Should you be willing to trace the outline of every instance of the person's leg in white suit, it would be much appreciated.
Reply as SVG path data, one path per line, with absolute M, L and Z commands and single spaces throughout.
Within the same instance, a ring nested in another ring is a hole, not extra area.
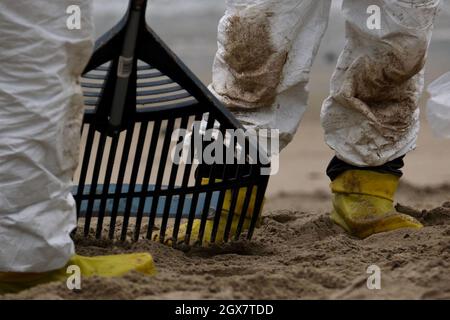
M 73 173 L 78 163 L 78 150 L 83 108 L 83 98 L 79 82 L 79 77 L 93 50 L 93 29 L 90 0 L 64 0 L 53 3 L 46 1 L 23 1 L 5 0 L 0 3 L 0 97 L 0 243 L 0 271 L 31 272 L 43 272 L 63 267 L 74 253 L 74 246 L 69 234 L 76 227 L 76 209 L 71 193 Z M 79 6 L 81 13 L 81 29 L 70 30 L 66 24 L 68 16 L 65 9 L 74 4 Z
M 92 53 L 94 39 L 91 6 L 91 0 L 26 1 L 22 0 L 1 0 L 0 6 L 0 211 L 0 293 L 20 290 L 39 283 L 67 278 L 66 264 L 77 264 L 83 275 L 103 275 L 114 276 L 138 268 L 144 272 L 153 273 L 153 263 L 149 254 L 143 254 L 86 258 L 75 255 L 74 244 L 70 236 L 76 225 L 76 205 L 71 193 L 73 174 L 77 166 L 83 108 L 83 98 L 79 78 Z M 76 5 L 80 10 L 80 29 L 68 29 L 67 22 L 70 16 L 66 12 L 67 8 Z
M 327 27 L 331 0 L 255 0 L 251 1 L 239 0 L 228 0 L 226 13 L 219 23 L 218 40 L 218 48 L 213 67 L 213 79 L 210 89 L 234 114 L 246 128 L 259 129 L 278 129 L 280 134 L 280 149 L 284 148 L 292 139 L 296 132 L 307 105 L 308 94 L 307 89 L 310 71 L 321 40 Z
M 306 109 L 308 95 L 307 86 L 311 67 L 327 25 L 331 2 L 327 0 L 288 0 L 284 1 L 266 0 L 245 1 L 241 0 L 228 0 L 226 13 L 219 23 L 218 34 L 218 48 L 213 67 L 213 80 L 209 89 L 230 109 L 246 128 L 261 135 L 272 134 L 268 129 L 279 129 L 279 144 L 282 149 L 291 141 L 298 127 L 302 116 Z M 231 200 L 231 190 L 221 214 L 218 234 L 220 239 L 226 222 Z M 237 227 L 241 211 L 235 210 L 231 231 L 232 235 Z M 241 189 L 235 208 L 243 208 L 245 190 Z M 248 208 L 244 228 L 248 228 L 253 210 Z M 203 171 L 198 169 L 198 176 L 207 177 L 209 169 Z M 279 150 L 268 150 L 272 155 Z M 212 225 L 213 221 L 208 221 L 207 226 Z
M 421 0 L 409 2 L 386 0 L 369 1 L 363 0 L 347 1 L 343 5 L 343 11 L 346 18 L 346 46 L 340 58 L 332 80 L 330 97 L 325 101 L 321 116 L 327 144 L 336 151 L 336 158 L 332 160 L 327 172 L 332 180 L 332 187 L 335 197 L 333 219 L 353 234 L 362 237 L 378 232 L 404 227 L 420 227 L 419 222 L 394 212 L 392 200 L 403 165 L 402 157 L 415 146 L 418 130 L 418 116 L 417 101 L 421 91 L 422 76 L 421 72 L 431 34 L 432 25 L 438 1 Z M 218 41 L 219 46 L 213 69 L 213 81 L 209 88 L 237 117 L 245 127 L 255 129 L 272 128 L 280 130 L 280 146 L 284 147 L 290 142 L 296 131 L 307 104 L 307 84 L 311 67 L 321 39 L 326 28 L 331 1 L 270 1 L 228 1 L 227 12 L 220 22 Z M 380 10 L 380 29 L 370 29 L 367 23 L 371 15 L 367 8 L 374 5 Z M 356 190 L 347 187 L 352 183 L 363 184 L 363 188 Z M 357 208 L 356 212 L 347 212 L 352 205 Z M 380 189 L 379 185 L 388 186 Z
M 364 1 L 358 0 L 344 0 L 343 13 L 346 20 L 346 43 L 331 81 L 331 95 L 324 103 L 321 114 L 321 118 L 327 144 L 336 151 L 336 156 L 329 164 L 327 172 L 332 180 L 333 206 L 332 219 L 352 234 L 363 238 L 375 233 L 408 227 L 413 228 L 420 228 L 421 224 L 411 217 L 396 212 L 393 206 L 393 200 L 400 178 L 404 155 L 415 148 L 419 129 L 419 114 L 418 101 L 423 89 L 423 69 L 431 36 L 432 27 L 439 3 L 439 0 L 415 0 L 411 1 L 389 0 Z M 370 21 L 378 16 L 378 24 Z

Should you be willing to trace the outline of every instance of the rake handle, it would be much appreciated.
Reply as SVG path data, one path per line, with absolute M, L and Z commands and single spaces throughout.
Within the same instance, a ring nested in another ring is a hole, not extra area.
M 129 18 L 126 28 L 124 42 L 117 66 L 117 78 L 114 93 L 113 103 L 108 121 L 110 126 L 116 131 L 121 126 L 125 105 L 130 77 L 133 70 L 134 58 L 142 8 L 145 8 L 147 0 L 132 0 Z

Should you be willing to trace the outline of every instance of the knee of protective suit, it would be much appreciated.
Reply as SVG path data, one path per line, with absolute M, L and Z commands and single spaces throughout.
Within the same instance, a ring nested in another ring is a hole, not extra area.
M 412 0 L 407 2 L 395 0 L 384 0 L 383 11 L 384 9 L 384 22 L 386 31 L 382 32 L 382 41 L 386 43 L 390 46 L 390 52 L 396 53 L 396 62 L 401 62 L 403 70 L 400 70 L 400 74 L 405 74 L 406 76 L 417 73 L 424 66 L 424 61 L 431 37 L 433 23 L 437 14 L 440 0 Z
M 213 67 L 213 79 L 211 88 L 221 101 L 231 109 L 242 109 L 246 110 L 266 108 L 274 105 L 278 94 L 302 81 L 306 83 L 312 62 L 317 51 L 320 40 L 326 27 L 330 3 L 329 0 L 288 0 L 284 1 L 270 0 L 256 0 L 252 1 L 230 0 L 227 4 L 226 13 L 219 23 L 218 34 L 218 49 Z
M 214 64 L 212 89 L 230 109 L 236 108 L 253 109 L 268 107 L 274 103 L 276 96 L 276 91 L 281 79 L 282 73 L 288 54 L 287 50 L 277 46 L 274 34 L 273 13 L 270 9 L 274 7 L 267 1 L 262 1 L 253 6 L 249 5 L 236 5 L 235 1 L 230 1 L 225 16 L 220 20 L 218 39 L 219 47 Z
M 383 61 L 387 72 L 386 76 L 394 81 L 402 81 L 418 73 L 422 68 L 431 36 L 433 24 L 440 0 L 413 0 L 409 1 L 387 0 L 360 1 L 350 0 L 345 0 L 343 6 L 344 15 L 347 21 L 347 36 L 351 42 L 350 46 L 366 48 L 359 52 L 375 61 Z M 369 27 L 367 9 L 369 4 L 379 7 L 380 13 L 378 26 Z

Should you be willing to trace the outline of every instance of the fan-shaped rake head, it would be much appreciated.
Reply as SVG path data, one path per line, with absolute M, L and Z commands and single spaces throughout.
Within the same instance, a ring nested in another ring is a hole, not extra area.
M 78 230 L 86 237 L 94 234 L 98 239 L 105 233 L 112 239 L 157 239 L 162 242 L 170 241 L 173 245 L 220 241 L 240 237 L 243 230 L 248 228 L 247 237 L 251 238 L 260 213 L 269 176 L 261 175 L 261 168 L 270 166 L 260 153 L 250 153 L 258 147 L 247 138 L 243 140 L 233 137 L 229 143 L 210 136 L 204 139 L 211 131 L 223 137 L 228 130 L 242 129 L 235 119 L 154 33 L 145 23 L 145 13 L 146 1 L 132 0 L 126 15 L 117 26 L 98 40 L 95 51 L 82 77 L 82 85 L 86 107 L 81 136 L 82 145 L 80 157 L 80 165 L 75 175 L 74 196 L 77 204 L 79 224 Z M 211 163 L 204 163 L 200 156 L 211 143 L 220 144 L 224 153 L 232 154 L 234 158 L 240 151 L 242 162 L 225 164 L 218 157 Z M 175 152 L 181 145 L 183 161 L 174 159 Z

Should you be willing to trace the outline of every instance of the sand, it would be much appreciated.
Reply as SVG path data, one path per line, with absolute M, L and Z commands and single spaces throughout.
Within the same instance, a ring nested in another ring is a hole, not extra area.
M 135 272 L 119 278 L 109 279 L 93 277 L 82 280 L 82 290 L 75 292 L 68 290 L 64 283 L 45 284 L 14 295 L 6 295 L 0 298 L 13 299 L 216 299 L 375 299 L 381 298 L 396 299 L 404 298 L 421 299 L 450 299 L 450 203 L 444 200 L 450 198 L 450 186 L 420 189 L 403 183 L 397 198 L 402 204 L 401 210 L 416 216 L 426 225 L 421 231 L 401 230 L 374 235 L 362 241 L 349 236 L 331 222 L 325 209 L 329 201 L 327 193 L 303 194 L 280 194 L 269 199 L 265 211 L 262 227 L 258 229 L 252 242 L 241 241 L 207 249 L 194 249 L 188 252 L 179 251 L 154 242 L 125 243 L 104 241 L 77 241 L 77 253 L 85 255 L 98 255 L 125 252 L 148 252 L 153 255 L 158 271 L 157 276 L 149 277 Z M 367 290 L 367 268 L 374 264 L 381 268 L 381 290 Z M 288 210 L 272 210 L 281 204 L 292 208 Z M 443 204 L 433 209 L 435 203 Z M 304 211 L 298 211 L 295 207 L 301 207 Z

